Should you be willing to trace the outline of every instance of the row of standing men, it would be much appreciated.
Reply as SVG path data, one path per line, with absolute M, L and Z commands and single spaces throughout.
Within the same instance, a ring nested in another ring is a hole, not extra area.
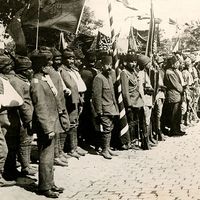
M 165 72 L 162 67 L 164 60 L 160 57 L 156 59 L 157 67 L 152 67 L 152 63 L 150 59 L 143 55 L 127 55 L 122 58 L 121 82 L 122 86 L 122 92 L 129 125 L 129 132 L 124 140 L 119 137 L 119 126 L 118 128 L 119 113 L 115 95 L 115 87 L 116 79 L 114 71 L 112 69 L 112 57 L 104 54 L 96 63 L 96 55 L 93 53 L 87 55 L 87 62 L 84 66 L 80 64 L 80 59 L 76 57 L 73 51 L 69 49 L 64 50 L 62 54 L 54 48 L 52 49 L 41 47 L 39 51 L 32 52 L 28 57 L 16 56 L 13 68 L 13 60 L 5 54 L 0 56 L 0 67 L 2 86 L 5 81 L 9 81 L 12 86 L 22 98 L 23 102 L 17 106 L 11 107 L 2 106 L 2 116 L 8 116 L 7 122 L 5 119 L 1 123 L 1 180 L 1 186 L 14 184 L 13 180 L 18 176 L 18 172 L 16 168 L 16 156 L 21 164 L 21 173 L 24 175 L 34 175 L 35 171 L 30 164 L 31 145 L 33 133 L 37 133 L 37 138 L 39 157 L 39 193 L 51 198 L 57 198 L 64 189 L 56 186 L 53 180 L 53 164 L 67 166 L 67 158 L 70 156 L 78 158 L 88 153 L 77 144 L 84 142 L 88 144 L 93 144 L 95 148 L 104 158 L 109 159 L 117 155 L 110 147 L 111 144 L 114 148 L 128 149 L 130 148 L 137 149 L 141 148 L 147 150 L 156 145 L 155 138 L 159 140 L 164 140 L 163 132 L 168 128 L 171 131 L 167 135 L 179 135 L 184 133 L 180 128 L 181 123 L 185 119 L 186 124 L 188 118 L 184 116 L 181 121 L 181 110 L 183 102 L 188 102 L 185 94 L 191 89 L 194 82 L 189 84 L 186 80 L 182 82 L 181 73 L 177 72 L 181 62 L 180 56 L 175 55 L 168 57 L 166 65 L 167 68 Z M 167 119 L 168 114 L 162 111 L 169 109 L 162 109 L 165 102 L 165 107 L 172 109 L 171 118 Z M 5 93 L 5 86 L 0 93 Z M 187 108 L 194 114 L 192 108 Z M 172 118 L 175 123 L 170 123 Z M 35 72 L 32 78 L 32 70 Z M 113 142 L 111 143 L 111 137 L 113 138 Z

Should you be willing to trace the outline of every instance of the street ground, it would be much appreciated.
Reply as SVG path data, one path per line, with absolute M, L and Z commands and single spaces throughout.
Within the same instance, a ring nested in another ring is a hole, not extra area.
M 180 137 L 169 137 L 163 142 L 159 142 L 158 146 L 149 151 L 138 150 L 118 151 L 119 155 L 111 160 L 106 160 L 101 156 L 94 153 L 86 155 L 78 160 L 74 158 L 69 158 L 69 167 L 55 167 L 55 181 L 56 185 L 64 187 L 65 189 L 64 193 L 60 195 L 59 200 L 129 200 L 196 200 L 200 199 L 200 123 L 186 130 L 188 134 Z M 37 187 L 37 173 L 35 177 L 25 178 L 19 178 L 17 186 L 5 188 L 0 188 L 0 200 L 44 200 L 48 198 L 36 195 Z

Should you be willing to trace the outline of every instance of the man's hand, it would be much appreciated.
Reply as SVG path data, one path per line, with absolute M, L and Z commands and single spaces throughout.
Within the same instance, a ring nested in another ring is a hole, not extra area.
M 52 140 L 54 138 L 55 134 L 56 133 L 52 132 L 48 134 L 49 139 Z
M 98 113 L 97 117 L 96 118 L 96 123 L 99 124 L 101 123 L 101 117 L 104 115 L 102 113 Z
M 71 94 L 71 90 L 68 88 L 67 87 L 64 91 L 64 94 L 68 96 L 72 95 Z

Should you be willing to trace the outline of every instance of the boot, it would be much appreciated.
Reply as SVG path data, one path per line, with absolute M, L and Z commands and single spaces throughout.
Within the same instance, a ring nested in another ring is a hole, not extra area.
M 158 130 L 157 132 L 158 136 L 158 141 L 165 141 L 164 134 L 160 131 L 162 130 Z
M 74 145 L 77 153 L 81 156 L 85 156 L 87 152 L 80 147 L 78 145 L 77 129 L 76 128 L 76 132 L 75 130 L 73 136 L 74 134 Z
M 37 172 L 31 168 L 30 163 L 30 145 L 23 145 L 20 147 L 19 154 L 21 166 L 21 169 L 22 175 L 33 175 Z
M 143 128 L 142 126 L 143 130 L 141 130 L 141 148 L 144 150 L 150 150 L 151 148 L 149 144 L 149 138 L 148 133 L 149 135 L 148 129 L 149 131 L 147 124 L 146 126 L 143 122 Z
M 102 133 L 102 153 L 101 151 L 102 156 L 106 159 L 112 159 L 112 158 L 109 152 L 110 142 L 110 135 L 108 135 L 112 133 Z
M 108 142 L 109 146 L 108 151 L 111 156 L 118 156 L 118 154 L 111 150 L 110 147 L 110 142 L 109 143 Z M 109 134 L 108 139 L 109 141 L 111 141 L 111 134 Z
M 74 157 L 78 159 L 80 158 L 80 155 L 76 152 L 77 146 L 77 136 L 76 139 L 74 135 L 77 135 L 77 128 L 73 128 L 70 130 L 69 139 L 69 145 L 70 151 L 68 153 L 69 156 Z

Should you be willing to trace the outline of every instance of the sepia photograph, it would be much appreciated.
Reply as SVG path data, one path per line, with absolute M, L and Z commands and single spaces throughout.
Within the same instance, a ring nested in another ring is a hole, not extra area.
M 67 200 L 200 200 L 200 45 L 200 0 L 194 0 L 8 0 L 0 0 L 0 200 L 46 200 L 50 199 Z

